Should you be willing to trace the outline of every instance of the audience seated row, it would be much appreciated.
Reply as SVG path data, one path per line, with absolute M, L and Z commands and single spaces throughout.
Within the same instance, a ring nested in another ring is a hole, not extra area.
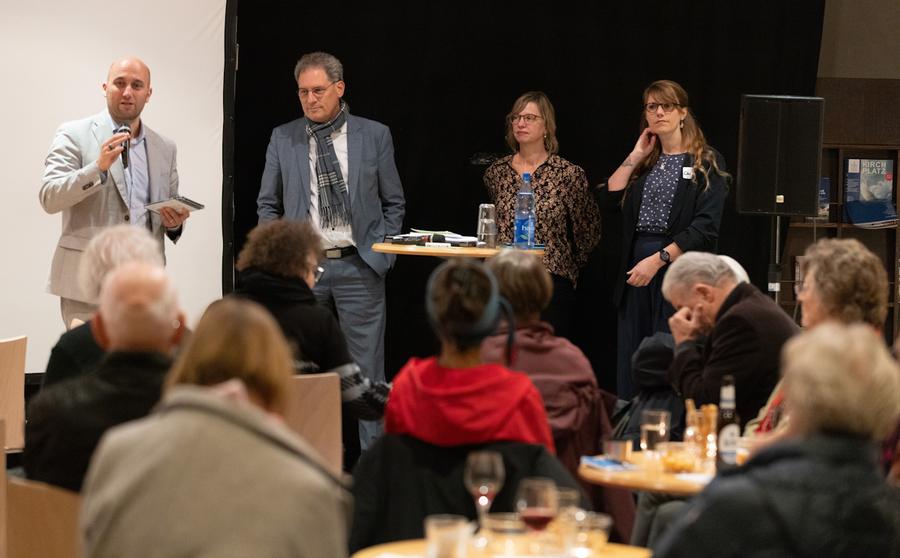
M 293 373 L 291 353 L 276 323 L 265 310 L 247 300 L 227 299 L 210 304 L 167 378 L 165 398 L 150 416 L 111 430 L 98 449 L 85 484 L 81 524 L 89 557 L 156 556 L 208 556 L 212 557 L 283 556 L 339 557 L 346 554 L 349 496 L 340 480 L 331 475 L 310 447 L 286 428 L 282 422 L 288 379 Z

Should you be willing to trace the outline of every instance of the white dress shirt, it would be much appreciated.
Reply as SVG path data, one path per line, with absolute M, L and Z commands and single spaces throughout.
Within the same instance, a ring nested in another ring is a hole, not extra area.
M 315 136 L 311 136 L 309 146 L 310 186 L 310 199 L 309 212 L 310 220 L 323 237 L 322 249 L 355 245 L 350 224 L 330 227 L 322 229 L 318 207 L 318 187 L 316 171 L 316 141 Z M 349 191 L 347 126 L 346 121 L 341 128 L 332 134 L 333 145 L 338 161 L 341 174 Z

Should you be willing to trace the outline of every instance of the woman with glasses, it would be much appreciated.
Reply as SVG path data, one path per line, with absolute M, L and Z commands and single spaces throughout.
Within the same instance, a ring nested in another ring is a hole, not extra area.
M 553 326 L 556 334 L 562 337 L 570 337 L 573 332 L 572 320 L 575 313 L 575 289 L 579 271 L 598 241 L 600 233 L 599 211 L 589 192 L 587 178 L 582 168 L 558 156 L 559 144 L 556 137 L 555 110 L 544 92 L 527 92 L 516 99 L 506 121 L 506 142 L 513 153 L 494 162 L 485 172 L 483 180 L 497 211 L 498 240 L 512 243 L 517 194 L 522 184 L 524 173 L 531 173 L 536 215 L 535 242 L 545 246 L 543 261 L 553 280 L 553 299 L 541 317 Z
M 261 304 L 275 317 L 294 352 L 296 371 L 303 373 L 332 371 L 341 375 L 345 466 L 352 467 L 359 454 L 358 420 L 376 420 L 382 418 L 391 387 L 385 382 L 373 382 L 364 376 L 349 354 L 344 334 L 330 309 L 318 303 L 312 291 L 317 281 L 327 279 L 318 263 L 322 243 L 321 238 L 310 223 L 287 220 L 276 220 L 259 225 L 250 232 L 238 258 L 238 286 L 234 294 Z
M 601 186 L 598 198 L 604 211 L 621 212 L 623 227 L 623 246 L 620 275 L 614 293 L 614 300 L 618 307 L 618 342 L 617 391 L 619 398 L 629 399 L 635 394 L 631 375 L 631 359 L 641 340 L 659 331 L 669 332 L 667 320 L 675 311 L 662 296 L 661 285 L 666 266 L 685 252 L 693 250 L 715 252 L 720 222 L 730 176 L 726 173 L 724 160 L 720 154 L 707 144 L 703 133 L 690 110 L 687 92 L 674 81 L 662 80 L 652 83 L 644 92 L 640 123 L 642 131 L 631 153 L 611 176 L 605 188 Z

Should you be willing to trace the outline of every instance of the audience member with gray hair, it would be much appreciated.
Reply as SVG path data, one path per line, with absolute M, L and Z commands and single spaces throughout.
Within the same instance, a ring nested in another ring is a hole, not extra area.
M 757 415 L 779 378 L 778 358 L 782 345 L 799 330 L 790 317 L 771 299 L 751 284 L 739 282 L 730 265 L 716 255 L 702 252 L 687 252 L 671 265 L 662 283 L 663 294 L 677 311 L 668 321 L 676 345 L 674 358 L 669 370 L 669 380 L 682 397 L 694 399 L 697 404 L 718 403 L 722 378 L 726 375 L 734 376 L 736 387 L 736 405 L 741 424 Z
M 162 268 L 164 260 L 160 243 L 146 229 L 129 225 L 118 225 L 104 230 L 92 239 L 81 258 L 79 273 L 79 281 L 83 292 L 96 304 L 99 299 L 100 289 L 105 277 L 117 267 L 128 262 L 141 262 Z M 79 376 L 93 369 L 105 353 L 94 339 L 91 332 L 90 319 L 88 322 L 76 325 L 62 335 L 51 351 L 43 380 L 43 388 L 68 378 Z
M 105 279 L 101 292 L 99 310 L 90 324 L 100 345 L 107 352 L 93 373 L 70 379 L 42 390 L 29 404 L 24 453 L 25 472 L 29 478 L 51 483 L 75 491 L 79 491 L 93 451 L 105 431 L 111 427 L 146 415 L 159 399 L 164 379 L 172 363 L 172 354 L 185 331 L 184 318 L 173 283 L 162 267 L 144 263 L 132 262 L 120 266 Z
M 787 406 L 792 418 L 789 427 L 789 437 L 760 451 L 741 468 L 723 473 L 688 505 L 690 506 L 658 545 L 654 557 L 699 556 L 739 557 L 754 556 L 819 556 L 823 557 L 900 556 L 900 500 L 878 471 L 875 442 L 887 434 L 900 416 L 900 371 L 877 332 L 863 324 L 845 325 L 830 321 L 787 342 L 782 357 Z

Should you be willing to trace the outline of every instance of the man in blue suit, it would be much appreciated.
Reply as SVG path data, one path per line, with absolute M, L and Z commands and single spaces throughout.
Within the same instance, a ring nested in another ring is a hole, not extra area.
M 385 276 L 393 264 L 395 256 L 372 251 L 372 244 L 401 231 L 405 202 L 402 187 L 396 166 L 390 129 L 378 122 L 351 115 L 344 99 L 343 66 L 336 57 L 321 51 L 301 56 L 295 68 L 299 99 L 305 116 L 274 129 L 268 146 L 258 203 L 259 222 L 281 218 L 311 221 L 323 237 L 324 274 L 313 290 L 317 298 L 335 310 L 352 356 L 367 377 L 374 381 L 384 381 Z M 377 424 L 361 423 L 360 438 L 364 450 L 380 430 Z

